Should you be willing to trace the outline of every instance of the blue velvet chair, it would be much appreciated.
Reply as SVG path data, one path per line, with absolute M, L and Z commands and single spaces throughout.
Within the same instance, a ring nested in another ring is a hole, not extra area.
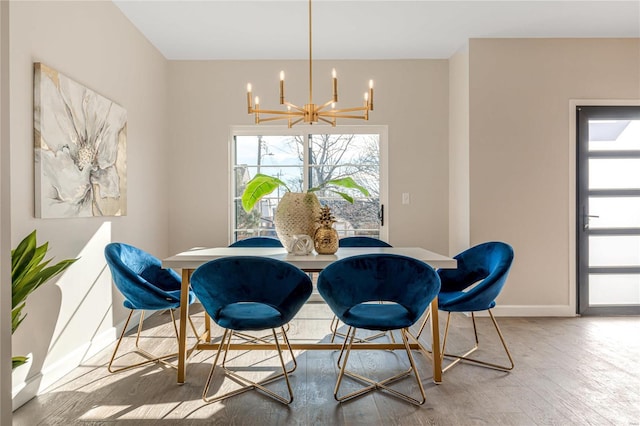
M 229 247 L 283 247 L 282 243 L 276 238 L 263 236 L 259 236 L 255 237 L 250 237 L 245 239 L 239 240 L 229 245 Z
M 442 269 L 438 270 L 442 285 L 438 298 L 439 309 L 448 313 L 443 340 L 442 352 L 443 357 L 454 358 L 453 362 L 446 366 L 442 371 L 446 371 L 461 361 L 469 362 L 504 371 L 513 369 L 514 363 L 502 333 L 491 310 L 496 304 L 495 300 L 500 293 L 505 283 L 514 258 L 514 252 L 511 246 L 503 242 L 486 242 L 467 249 L 454 257 L 457 261 L 457 269 Z M 509 365 L 501 365 L 469 357 L 479 346 L 479 342 L 475 316 L 475 312 L 487 311 L 500 340 L 509 361 Z M 446 353 L 447 338 L 453 312 L 470 312 L 473 325 L 475 345 L 463 354 L 452 354 Z
M 339 240 L 339 247 L 392 247 L 391 245 L 380 239 L 366 236 L 354 236 L 350 237 L 344 237 Z M 334 316 L 330 325 L 330 329 L 332 333 L 331 342 L 333 343 L 336 336 L 339 336 L 345 338 L 345 334 L 338 331 L 339 325 L 338 317 Z M 381 332 L 361 339 L 355 338 L 360 341 L 370 341 L 386 335 L 386 332 Z M 392 333 L 388 334 L 393 342 L 395 340 Z
M 130 312 L 115 348 L 108 366 L 108 370 L 113 373 L 152 363 L 162 363 L 177 368 L 172 364 L 168 363 L 166 359 L 176 357 L 177 353 L 162 355 L 153 355 L 140 347 L 140 338 L 144 320 L 145 311 L 169 310 L 177 340 L 178 334 L 173 310 L 180 306 L 181 277 L 172 269 L 163 269 L 160 260 L 152 255 L 138 248 L 127 244 L 114 242 L 107 245 L 104 251 L 106 260 L 111 272 L 114 284 L 124 297 L 124 305 Z M 113 364 L 132 316 L 135 310 L 142 310 L 137 332 L 134 352 L 146 358 L 146 361 L 114 369 Z M 194 334 L 198 335 L 190 316 L 189 321 Z M 194 302 L 194 294 L 189 292 L 189 303 Z
M 242 247 L 253 248 L 268 247 L 281 248 L 283 246 L 279 239 L 265 236 L 258 236 L 254 237 L 251 237 L 236 241 L 228 246 L 231 247 Z M 261 341 L 265 342 L 272 336 L 269 334 L 262 336 L 256 336 L 251 334 L 236 332 L 235 335 L 241 337 L 250 342 L 253 341 Z
M 339 247 L 393 247 L 384 241 L 377 238 L 370 237 L 364 236 L 355 236 L 351 237 L 345 237 L 339 240 Z
M 284 326 L 291 320 L 308 299 L 312 291 L 312 283 L 308 275 L 296 267 L 285 262 L 272 258 L 249 256 L 236 256 L 218 259 L 208 262 L 196 269 L 191 278 L 191 284 L 194 292 L 213 321 L 225 330 L 203 392 L 203 401 L 208 402 L 218 401 L 254 389 L 258 390 L 282 403 L 288 404 L 293 401 L 293 395 L 288 375 L 294 371 L 297 365 L 286 334 Z M 258 382 L 251 381 L 225 366 L 230 344 L 235 333 L 239 331 L 264 330 L 271 329 L 282 369 L 281 373 Z M 225 374 L 244 384 L 242 388 L 214 397 L 206 397 L 221 353 L 224 349 L 225 353 L 221 366 Z M 285 378 L 289 397 L 284 397 L 263 386 L 283 377 Z M 286 369 L 278 334 L 282 335 L 282 340 L 292 359 L 293 366 L 290 370 Z
M 334 392 L 335 399 L 341 402 L 360 396 L 377 389 L 385 390 L 390 394 L 417 405 L 423 404 L 426 399 L 424 389 L 414 362 L 408 339 L 412 337 L 408 330 L 423 314 L 440 289 L 440 279 L 432 267 L 423 262 L 409 257 L 390 254 L 365 254 L 346 258 L 332 263 L 320 273 L 317 285 L 318 291 L 338 318 L 349 326 L 338 360 L 340 370 Z M 399 330 L 410 365 L 410 369 L 378 382 L 346 369 L 357 329 L 378 330 L 386 331 Z M 393 389 L 389 385 L 403 378 L 410 376 L 413 371 L 422 399 L 417 399 Z M 339 395 L 341 383 L 344 376 L 367 383 L 365 387 L 345 395 Z

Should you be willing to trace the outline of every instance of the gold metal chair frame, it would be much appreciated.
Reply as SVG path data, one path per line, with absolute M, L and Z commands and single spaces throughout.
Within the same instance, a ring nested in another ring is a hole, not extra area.
M 346 368 L 348 360 L 355 338 L 356 328 L 350 326 L 348 330 L 339 355 L 337 363 L 340 370 L 334 391 L 334 397 L 337 401 L 342 403 L 376 390 L 382 390 L 387 392 L 392 395 L 415 405 L 422 405 L 426 399 L 425 391 L 419 376 L 408 339 L 409 336 L 417 343 L 417 339 L 410 334 L 407 328 L 400 329 L 405 351 L 406 351 L 410 364 L 410 368 L 400 373 L 378 382 L 348 370 Z M 421 395 L 421 399 L 416 399 L 406 394 L 400 392 L 387 386 L 399 380 L 409 376 L 413 372 Z M 369 385 L 365 387 L 345 395 L 339 396 L 340 386 L 345 375 L 358 381 L 363 382 Z M 345 359 L 342 361 L 343 353 Z
M 332 333 L 330 343 L 334 343 L 336 336 L 346 339 L 348 335 L 339 331 L 338 330 L 340 320 L 334 315 L 330 324 L 330 330 Z M 356 342 L 359 343 L 371 342 L 372 341 L 385 336 L 388 332 L 380 332 L 373 335 L 362 338 L 355 338 Z M 394 338 L 393 333 L 389 333 L 390 338 L 392 343 L 396 343 Z
M 115 373 L 154 363 L 161 363 L 171 368 L 178 369 L 177 365 L 171 363 L 165 360 L 170 358 L 174 358 L 178 356 L 178 352 L 157 356 L 145 350 L 140 347 L 140 337 L 143 327 L 145 313 L 142 309 L 136 337 L 135 350 L 127 353 L 137 353 L 148 360 L 115 369 L 112 366 L 117 354 L 119 348 L 126 333 L 128 325 L 134 312 L 133 308 L 129 314 L 108 365 L 108 372 Z M 196 337 L 196 342 L 194 346 L 187 351 L 187 359 L 192 353 L 201 339 L 190 316 L 186 316 Z M 176 338 L 179 344 L 178 330 L 174 314 L 173 309 L 169 309 Z
M 293 394 L 288 375 L 292 373 L 297 367 L 297 362 L 290 344 L 284 327 L 280 327 L 280 332 L 277 333 L 275 329 L 271 329 L 277 352 L 279 356 L 282 372 L 273 376 L 257 382 L 252 381 L 238 374 L 234 371 L 226 367 L 227 354 L 231 349 L 231 341 L 234 336 L 240 333 L 225 328 L 221 342 L 219 343 L 217 352 L 203 391 L 202 398 L 206 403 L 211 403 L 225 399 L 254 389 L 262 392 L 266 395 L 284 404 L 290 404 L 293 400 Z M 218 396 L 212 397 L 207 397 L 210 386 L 219 358 L 224 347 L 225 352 L 221 366 L 225 374 L 240 382 L 246 384 L 240 388 Z M 283 377 L 285 378 L 288 391 L 288 399 L 263 386 Z M 282 336 L 284 344 L 288 350 L 292 359 L 293 367 L 289 370 L 287 370 L 282 354 L 282 349 L 278 339 L 278 335 Z
M 443 344 L 441 354 L 441 359 L 448 358 L 454 358 L 454 361 L 442 368 L 442 374 L 460 362 L 464 361 L 501 371 L 511 371 L 515 365 L 511 354 L 507 346 L 506 342 L 494 316 L 490 308 L 488 312 L 493 324 L 502 344 L 504 350 L 509 360 L 509 366 L 501 365 L 469 357 L 474 352 L 479 348 L 479 341 L 474 312 L 471 312 L 471 316 L 473 327 L 475 343 L 473 347 L 461 355 L 446 353 L 446 346 L 449 328 L 451 321 L 451 316 L 452 312 L 448 312 L 446 324 L 443 339 Z M 415 338 L 419 338 L 429 318 L 431 311 L 429 310 Z

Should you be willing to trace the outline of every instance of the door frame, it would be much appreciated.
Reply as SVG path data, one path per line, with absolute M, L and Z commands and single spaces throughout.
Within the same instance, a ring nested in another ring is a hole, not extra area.
M 577 186 L 577 119 L 576 108 L 579 106 L 607 106 L 611 105 L 630 106 L 640 106 L 640 99 L 571 99 L 568 106 L 569 126 L 568 133 L 569 137 L 568 150 L 568 186 L 567 190 L 568 214 L 567 219 L 569 233 L 568 244 L 569 279 L 568 293 L 569 311 L 578 315 L 577 306 L 577 245 L 576 224 L 577 216 L 576 212 Z
M 589 296 L 580 291 L 580 273 L 578 235 L 579 226 L 582 226 L 582 215 L 579 210 L 579 191 L 577 178 L 578 168 L 578 149 L 579 145 L 578 136 L 578 107 L 621 106 L 640 106 L 640 99 L 613 100 L 597 99 L 577 99 L 569 101 L 569 190 L 570 194 L 569 201 L 569 284 L 569 297 L 570 305 L 577 315 L 592 314 L 619 314 L 632 313 L 622 307 L 594 307 L 580 311 L 581 307 L 579 298 Z M 632 307 L 633 312 L 637 314 L 637 309 Z

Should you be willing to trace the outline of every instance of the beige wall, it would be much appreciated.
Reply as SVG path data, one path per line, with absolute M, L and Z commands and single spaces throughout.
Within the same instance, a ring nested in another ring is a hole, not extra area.
M 325 102 L 331 93 L 330 76 L 332 66 L 338 70 L 340 82 L 340 104 L 345 106 L 360 105 L 369 79 L 374 79 L 376 84 L 375 107 L 368 123 L 388 125 L 389 145 L 389 204 L 386 208 L 390 243 L 402 246 L 425 246 L 437 251 L 448 252 L 448 64 L 446 60 L 410 60 L 406 61 L 314 61 L 314 103 Z M 172 193 L 170 237 L 172 252 L 195 246 L 227 245 L 228 240 L 229 206 L 228 179 L 229 167 L 228 151 L 229 125 L 252 125 L 252 116 L 247 115 L 245 84 L 250 81 L 263 106 L 276 108 L 278 100 L 278 76 L 281 69 L 286 70 L 288 99 L 295 103 L 306 103 L 308 95 L 308 65 L 306 61 L 210 61 L 206 62 L 170 62 L 171 149 L 171 156 L 176 173 L 172 175 Z M 402 192 L 410 192 L 411 205 L 401 205 Z M 363 124 L 367 122 L 347 122 L 342 124 Z
M 640 99 L 640 39 L 477 39 L 470 42 L 470 188 L 471 244 L 489 240 L 505 240 L 514 246 L 516 256 L 509 282 L 499 299 L 499 306 L 503 314 L 569 315 L 575 313 L 574 251 L 573 240 L 575 190 L 571 183 L 573 179 L 575 141 L 570 139 L 570 99 Z
M 19 405 L 68 369 L 113 340 L 115 336 L 114 326 L 121 326 L 125 314 L 121 297 L 113 288 L 103 255 L 104 245 L 110 241 L 126 241 L 161 256 L 168 255 L 168 212 L 170 176 L 167 151 L 169 124 L 167 112 L 167 62 L 131 24 L 112 2 L 12 2 L 10 7 L 11 87 L 11 247 L 36 228 L 40 242 L 50 241 L 50 255 L 58 259 L 82 256 L 58 281 L 45 284 L 27 300 L 27 317 L 13 337 L 13 354 L 19 355 L 31 354 L 32 362 L 13 373 L 14 403 Z M 70 219 L 35 219 L 34 214 L 33 96 L 33 62 L 42 62 L 123 106 L 128 112 L 127 158 L 128 204 L 126 217 Z
M 469 174 L 469 56 L 468 49 L 466 48 L 453 55 L 449 60 L 449 181 L 449 255 L 454 255 L 470 247 Z
M 11 425 L 11 419 L 11 327 L 11 286 L 5 284 L 11 281 L 10 267 L 10 244 L 11 228 L 10 205 L 10 184 L 9 167 L 10 163 L 9 152 L 10 145 L 9 132 L 9 30 L 9 2 L 0 2 L 0 284 L 0 337 L 0 425 Z

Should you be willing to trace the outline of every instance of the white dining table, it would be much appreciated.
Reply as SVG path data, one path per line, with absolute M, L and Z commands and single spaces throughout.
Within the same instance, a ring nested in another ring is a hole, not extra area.
M 187 325 L 189 309 L 188 298 L 191 273 L 201 265 L 215 259 L 233 256 L 257 256 L 273 258 L 287 262 L 307 272 L 319 272 L 335 261 L 356 255 L 382 253 L 403 255 L 420 260 L 435 268 L 456 268 L 458 262 L 450 257 L 417 247 L 359 247 L 339 248 L 334 255 L 321 255 L 313 253 L 308 255 L 296 255 L 287 252 L 284 248 L 251 247 L 217 247 L 215 248 L 195 248 L 163 259 L 162 264 L 163 268 L 181 269 L 182 275 L 179 334 L 179 341 L 177 381 L 181 384 L 185 382 L 187 361 Z M 436 297 L 431 303 L 431 322 L 432 340 L 431 355 L 433 366 L 433 382 L 440 383 L 442 379 L 438 318 L 438 302 Z M 205 328 L 194 348 L 198 350 L 213 350 L 218 348 L 218 343 L 211 343 L 211 322 L 209 316 L 205 314 Z M 291 343 L 292 349 L 309 350 L 340 350 L 341 343 L 328 343 L 312 342 L 310 343 Z M 405 347 L 401 344 L 393 343 L 367 343 L 358 345 L 354 344 L 354 349 L 372 348 L 379 349 L 400 349 Z M 257 343 L 233 344 L 232 349 L 244 349 L 255 348 Z M 260 342 L 260 349 L 266 349 L 265 344 Z M 425 349 L 417 345 L 416 349 Z

